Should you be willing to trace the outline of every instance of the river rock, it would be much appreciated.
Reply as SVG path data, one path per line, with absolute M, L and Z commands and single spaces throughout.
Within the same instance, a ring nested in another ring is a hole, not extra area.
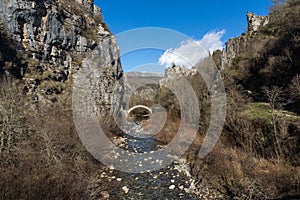
M 170 191 L 171 190 L 174 190 L 175 189 L 175 185 L 173 185 L 169 186 Z
M 122 189 L 125 193 L 126 195 L 129 191 L 129 188 L 127 186 L 123 186 Z

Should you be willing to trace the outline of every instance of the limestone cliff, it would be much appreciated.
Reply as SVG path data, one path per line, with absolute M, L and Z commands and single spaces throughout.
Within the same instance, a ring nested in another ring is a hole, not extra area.
M 227 67 L 232 65 L 236 56 L 242 52 L 249 52 L 253 54 L 257 49 L 261 49 L 263 48 L 265 43 L 264 42 L 260 43 L 256 42 L 257 43 L 252 43 L 251 41 L 255 36 L 256 38 L 256 34 L 260 27 L 265 26 L 269 23 L 269 17 L 267 16 L 258 16 L 255 14 L 249 12 L 247 13 L 248 31 L 244 33 L 240 36 L 239 37 L 230 39 L 226 44 L 226 48 L 223 50 L 223 54 L 221 60 L 221 69 L 223 69 Z
M 294 95 L 290 92 L 290 88 L 293 84 L 292 80 L 296 80 L 299 73 L 299 26 L 299 9 L 294 9 L 299 6 L 299 1 L 288 1 L 284 3 L 274 6 L 268 16 L 258 16 L 251 13 L 247 13 L 248 26 L 248 30 L 240 36 L 229 40 L 226 44 L 226 48 L 221 52 L 219 51 L 214 53 L 214 57 L 220 57 L 214 60 L 221 68 L 228 85 L 238 85 L 239 91 L 251 91 L 253 98 L 257 101 L 267 101 L 264 98 L 266 92 L 261 89 L 267 87 L 271 88 L 276 87 L 280 87 L 287 94 Z
M 171 80 L 177 78 L 178 76 L 182 76 L 186 77 L 195 75 L 197 72 L 197 70 L 195 69 L 189 69 L 184 67 L 175 66 L 167 68 L 165 72 L 165 77 L 167 77 L 160 82 L 163 83 L 163 82 L 171 79 Z
M 20 70 L 19 74 L 26 84 L 26 91 L 34 95 L 36 100 L 47 98 L 53 100 L 53 95 L 63 93 L 66 83 L 72 82 L 72 77 L 79 73 L 83 77 L 76 78 L 86 78 L 85 74 L 81 72 L 82 68 L 81 66 L 84 60 L 88 63 L 91 63 L 90 70 L 98 68 L 99 76 L 101 80 L 95 90 L 95 97 L 98 101 L 107 102 L 114 87 L 118 84 L 118 80 L 122 75 L 122 70 L 119 57 L 119 50 L 114 37 L 108 29 L 102 18 L 101 9 L 94 5 L 94 0 L 56 0 L 52 1 L 48 0 L 0 0 L 0 19 L 12 40 L 18 47 L 16 50 L 21 56 L 21 61 L 24 65 Z M 91 55 L 98 55 L 98 63 L 93 62 L 89 62 Z M 7 76 L 13 76 L 13 74 L 6 70 Z

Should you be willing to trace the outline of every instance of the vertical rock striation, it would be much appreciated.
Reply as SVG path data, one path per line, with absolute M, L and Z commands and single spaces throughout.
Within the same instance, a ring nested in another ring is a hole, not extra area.
M 110 101 L 112 91 L 118 83 L 120 88 L 124 87 L 117 81 L 122 75 L 122 70 L 119 57 L 119 50 L 114 37 L 108 29 L 102 18 L 101 9 L 94 5 L 94 0 L 56 0 L 52 1 L 48 0 L 0 0 L 0 19 L 10 34 L 13 40 L 20 47 L 16 50 L 23 55 L 22 62 L 27 63 L 27 68 L 23 77 L 27 87 L 28 91 L 33 93 L 38 97 L 47 96 L 51 97 L 55 94 L 63 92 L 64 84 L 71 81 L 78 72 L 82 77 L 77 76 L 77 80 L 81 78 L 86 78 L 85 74 L 80 72 L 82 69 L 82 63 L 91 63 L 90 70 L 101 69 L 97 71 L 100 81 L 95 89 L 95 97 L 105 105 L 110 105 L 110 103 L 104 103 Z M 88 62 L 93 57 L 98 57 L 96 62 Z

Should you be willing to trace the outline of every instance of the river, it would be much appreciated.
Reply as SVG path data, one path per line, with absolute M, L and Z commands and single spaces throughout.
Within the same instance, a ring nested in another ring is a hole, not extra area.
M 115 170 L 112 167 L 108 172 L 104 172 L 101 176 L 102 178 L 106 178 L 110 181 L 117 181 L 121 188 L 115 188 L 112 193 L 109 194 L 110 198 L 108 199 L 132 199 L 136 200 L 155 199 L 192 199 L 211 199 L 205 197 L 209 195 L 209 191 L 194 180 L 191 175 L 189 166 L 184 158 L 175 158 L 172 164 L 159 170 L 146 173 L 127 173 Z M 142 138 L 136 137 L 141 129 L 140 125 L 136 124 L 133 122 L 129 125 L 130 129 L 120 140 L 123 142 L 119 144 L 119 147 L 132 152 L 140 152 L 138 153 L 154 151 L 163 146 L 158 145 L 154 137 Z M 160 158 L 153 157 L 152 160 L 158 163 Z

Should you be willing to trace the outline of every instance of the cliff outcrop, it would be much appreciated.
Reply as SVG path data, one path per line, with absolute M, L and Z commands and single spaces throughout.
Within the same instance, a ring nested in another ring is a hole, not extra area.
M 8 77 L 15 77 L 24 80 L 26 86 L 25 90 L 32 95 L 35 100 L 49 99 L 55 101 L 55 95 L 63 93 L 67 84 L 71 83 L 76 75 L 78 82 L 87 77 L 87 72 L 82 71 L 82 64 L 84 60 L 93 66 L 89 66 L 89 70 L 97 69 L 101 80 L 97 85 L 94 93 L 96 99 L 104 104 L 109 106 L 110 95 L 117 84 L 122 74 L 122 70 L 119 55 L 119 49 L 116 43 L 115 37 L 111 34 L 103 20 L 101 9 L 94 5 L 94 0 L 57 0 L 53 1 L 45 0 L 40 1 L 30 0 L 0 0 L 0 17 L 2 24 L 1 34 L 7 33 L 14 45 L 14 52 L 20 56 L 16 58 L 3 58 L 2 63 L 6 65 L 0 71 Z M 92 55 L 98 56 L 97 62 L 90 62 Z M 6 70 L 9 68 L 14 68 L 14 70 Z M 15 63 L 16 59 L 20 60 Z M 15 57 L 12 53 L 11 57 Z
M 236 56 L 241 53 L 250 51 L 250 53 L 255 54 L 254 52 L 259 49 L 262 49 L 267 41 L 266 38 L 259 38 L 265 42 L 258 43 L 252 43 L 252 41 L 254 37 L 256 40 L 257 35 L 256 34 L 260 26 L 261 27 L 266 26 L 269 22 L 269 17 L 267 16 L 259 16 L 255 14 L 248 12 L 247 15 L 248 31 L 244 33 L 240 36 L 239 37 L 230 39 L 226 44 L 226 48 L 223 51 L 223 53 L 221 61 L 221 69 L 223 69 L 234 64 Z

